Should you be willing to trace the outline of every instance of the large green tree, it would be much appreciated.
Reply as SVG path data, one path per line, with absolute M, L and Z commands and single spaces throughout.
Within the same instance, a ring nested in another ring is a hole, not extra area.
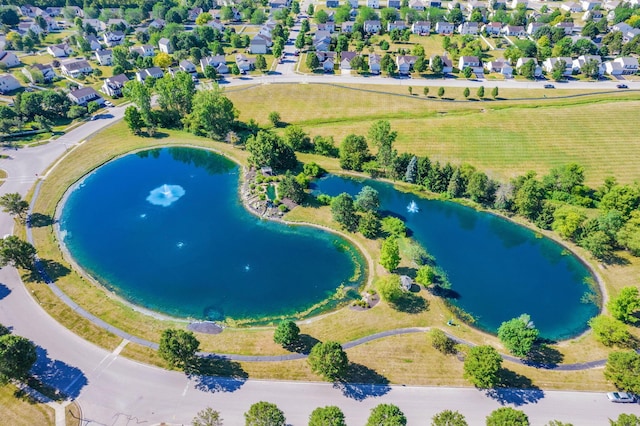
M 16 267 L 28 270 L 32 270 L 34 268 L 36 257 L 36 249 L 29 243 L 20 239 L 19 237 L 12 235 L 0 240 L 0 267 L 10 264 Z
M 502 407 L 493 411 L 486 419 L 486 426 L 529 426 L 529 420 L 527 415 L 523 411 L 508 407 Z
M 223 91 L 216 86 L 211 90 L 203 90 L 197 91 L 193 98 L 191 113 L 184 117 L 183 122 L 186 130 L 197 135 L 205 136 L 214 139 L 223 139 L 231 129 L 234 122 L 237 116 L 237 112 L 231 100 L 224 96 Z
M 125 84 L 123 91 L 124 96 L 130 100 L 136 105 L 145 124 L 149 129 L 153 129 L 155 126 L 155 119 L 151 107 L 151 89 L 146 85 L 135 80 L 131 80 Z
M 593 318 L 587 322 L 592 329 L 597 340 L 598 340 L 606 346 L 615 346 L 627 347 L 632 344 L 633 340 L 627 326 L 623 323 L 609 316 L 604 315 L 600 315 Z
M 191 112 L 193 100 L 196 92 L 195 83 L 189 73 L 180 71 L 173 76 L 167 73 L 161 78 L 156 81 L 154 88 L 158 96 L 158 103 L 163 111 L 170 113 L 174 113 L 180 116 L 185 116 Z
M 388 404 L 384 403 L 378 405 L 371 410 L 371 413 L 367 421 L 366 426 L 404 426 L 408 423 L 406 417 L 399 407 L 393 404 Z
M 625 351 L 623 352 L 613 352 L 609 354 L 604 373 L 605 377 L 615 385 L 618 389 L 634 393 L 640 393 L 640 354 L 634 351 Z
M 273 335 L 274 342 L 283 346 L 288 346 L 298 341 L 300 332 L 299 328 L 294 321 L 290 320 L 280 321 Z
M 378 210 L 380 204 L 378 191 L 373 188 L 369 186 L 364 186 L 361 190 L 357 195 L 355 199 L 355 207 L 359 210 L 364 212 L 368 211 L 375 212 Z
M 37 357 L 35 345 L 30 341 L 23 337 L 10 334 L 5 334 L 0 337 L 0 381 L 6 381 L 12 379 L 16 379 L 20 380 L 26 378 Z
M 339 379 L 344 376 L 348 366 L 348 359 L 346 354 L 339 343 L 334 341 L 329 341 L 316 344 L 312 349 L 307 359 L 312 371 L 322 376 L 329 381 L 334 381 Z
M 397 154 L 396 150 L 394 150 L 393 145 L 397 137 L 397 132 L 391 130 L 391 126 L 389 122 L 385 120 L 376 121 L 370 128 L 368 135 L 369 141 L 378 148 L 376 159 L 385 172 L 391 167 Z
M 380 263 L 386 270 L 391 272 L 397 268 L 400 262 L 400 256 L 398 243 L 397 238 L 392 236 L 385 239 L 382 244 L 380 256 Z
M 626 323 L 636 324 L 639 320 L 637 314 L 640 310 L 640 295 L 637 287 L 624 287 L 617 296 L 613 298 L 608 302 L 607 307 L 612 316 L 617 319 Z
M 245 426 L 286 426 L 286 420 L 283 411 L 279 409 L 277 405 L 275 404 L 264 401 L 260 401 L 251 405 L 250 409 L 244 414 L 245 418 Z
M 634 414 L 621 413 L 616 420 L 610 420 L 610 426 L 640 426 L 640 417 Z
M 540 332 L 535 328 L 530 320 L 529 315 L 524 314 L 518 317 L 502 323 L 498 330 L 498 337 L 508 350 L 513 354 L 519 357 L 526 357 L 530 352 Z
M 124 116 L 124 120 L 127 126 L 132 133 L 137 135 L 140 134 L 145 124 L 142 118 L 142 116 L 138 108 L 133 105 L 131 105 L 126 108 Z
M 158 353 L 160 357 L 167 361 L 169 365 L 173 367 L 184 368 L 190 365 L 194 359 L 199 348 L 200 343 L 192 332 L 178 329 L 165 329 L 162 333 L 159 345 Z
M 206 407 L 208 408 L 199 411 L 192 421 L 192 426 L 223 426 L 223 419 L 218 411 L 214 410 L 210 407 Z
M 17 217 L 23 224 L 26 220 L 29 208 L 29 204 L 25 199 L 24 201 L 19 193 L 8 193 L 0 197 L 0 205 L 3 209 L 3 211 L 8 213 L 12 216 Z
M 340 146 L 339 153 L 340 151 L 340 165 L 343 169 L 350 170 L 362 171 L 363 164 L 369 159 L 370 155 L 367 144 L 366 139 L 362 136 L 350 134 L 343 141 Z
M 345 417 L 342 411 L 336 406 L 328 406 L 324 407 L 319 407 L 313 410 L 310 416 L 308 426 L 346 426 Z
M 499 382 L 499 373 L 502 363 L 502 358 L 494 347 L 486 345 L 472 347 L 464 361 L 464 377 L 474 385 L 479 388 L 491 388 L 496 386 Z
M 306 194 L 303 187 L 293 175 L 288 170 L 287 172 L 278 185 L 278 196 L 281 198 L 287 198 L 298 204 L 303 202 Z
M 331 200 L 331 210 L 333 219 L 337 222 L 344 228 L 350 231 L 354 231 L 357 227 L 358 223 L 358 218 L 355 212 L 355 207 L 353 199 L 349 193 L 342 193 Z
M 433 416 L 431 426 L 469 426 L 464 416 L 460 413 L 456 411 L 449 410 L 445 410 L 440 412 Z
M 258 134 L 249 138 L 246 143 L 246 149 L 250 154 L 248 160 L 249 163 L 257 167 L 271 167 L 276 170 L 290 170 L 295 168 L 297 164 L 297 159 L 294 151 L 280 136 L 273 132 L 268 130 L 260 130 Z

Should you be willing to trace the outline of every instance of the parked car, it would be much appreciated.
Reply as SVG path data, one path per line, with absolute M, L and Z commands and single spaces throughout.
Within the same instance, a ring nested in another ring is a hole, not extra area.
M 626 89 L 629 87 L 625 84 L 618 84 L 616 87 L 619 89 Z
M 105 101 L 105 105 L 108 107 L 113 107 L 114 105 L 109 101 Z
M 608 399 L 613 402 L 620 403 L 635 403 L 636 399 L 635 395 L 625 392 L 608 392 L 607 395 Z
M 556 87 L 552 84 L 545 84 L 544 87 L 546 89 L 552 89 Z

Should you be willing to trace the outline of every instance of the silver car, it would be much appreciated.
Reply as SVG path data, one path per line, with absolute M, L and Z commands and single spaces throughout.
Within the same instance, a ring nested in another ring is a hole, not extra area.
M 632 394 L 625 392 L 608 392 L 607 395 L 608 399 L 613 402 L 620 403 L 635 403 L 636 401 L 636 397 Z

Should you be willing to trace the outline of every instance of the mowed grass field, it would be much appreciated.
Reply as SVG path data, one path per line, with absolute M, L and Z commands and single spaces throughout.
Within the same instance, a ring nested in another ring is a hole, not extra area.
M 413 87 L 413 95 L 409 95 L 408 82 L 404 81 L 402 86 L 344 86 L 308 84 L 296 85 L 268 85 L 226 92 L 239 111 L 241 120 L 255 119 L 263 125 L 267 125 L 269 111 L 279 111 L 284 122 L 301 126 L 311 135 L 333 136 L 337 145 L 349 133 L 366 134 L 373 121 L 382 119 L 389 120 L 398 134 L 396 145 L 399 152 L 410 152 L 444 162 L 469 163 L 486 172 L 495 179 L 505 180 L 530 170 L 543 174 L 553 167 L 575 161 L 584 166 L 588 185 L 599 186 L 606 176 L 613 176 L 625 183 L 640 179 L 640 168 L 636 165 L 640 154 L 640 143 L 635 126 L 640 105 L 640 92 L 617 92 L 594 94 L 563 90 L 552 91 L 532 90 L 500 90 L 499 100 L 477 101 L 476 90 L 472 88 L 469 102 L 462 95 L 463 88 L 447 88 L 444 97 L 455 101 L 442 101 L 437 98 L 438 83 L 429 89 L 429 97 L 424 96 L 421 87 Z M 490 97 L 492 86 L 486 85 L 485 96 Z
M 0 386 L 0 418 L 3 425 L 27 426 L 38 425 L 53 425 L 55 421 L 54 409 L 44 404 L 34 402 L 29 398 L 25 396 L 21 396 L 18 389 L 11 384 Z

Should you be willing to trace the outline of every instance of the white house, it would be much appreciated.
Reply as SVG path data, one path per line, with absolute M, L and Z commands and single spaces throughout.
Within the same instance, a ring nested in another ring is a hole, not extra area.
M 458 70 L 462 70 L 465 68 L 470 68 L 473 73 L 483 73 L 483 68 L 482 63 L 477 56 L 460 56 L 458 64 Z
M 567 12 L 574 13 L 578 13 L 583 11 L 582 6 L 581 4 L 573 2 L 569 2 L 567 3 L 563 3 L 560 7 L 560 9 Z
M 534 77 L 541 77 L 542 75 L 542 69 L 535 58 L 527 57 L 526 58 L 522 57 L 524 58 L 519 58 L 516 63 L 516 70 L 519 70 L 522 66 L 532 60 L 535 64 L 534 75 Z
M 112 97 L 118 97 L 122 95 L 122 90 L 125 84 L 125 83 L 129 81 L 128 77 L 124 74 L 121 74 L 111 77 L 105 79 L 101 88 L 102 92 Z
M 477 35 L 479 31 L 479 26 L 477 22 L 474 22 L 466 21 L 464 22 L 458 26 L 458 32 L 463 35 Z
M 326 72 L 333 72 L 336 58 L 336 52 L 316 52 L 319 61 L 322 69 Z
M 102 46 L 100 42 L 96 36 L 91 34 L 92 35 L 89 35 L 85 36 L 85 38 L 89 44 L 91 50 L 94 51 L 101 49 L 102 49 Z
M 225 74 L 229 72 L 228 66 L 226 64 L 226 59 L 224 55 L 216 55 L 204 57 L 200 60 L 200 64 L 202 72 L 204 73 L 206 67 L 211 66 L 216 69 L 217 74 Z
M 373 74 L 379 74 L 381 69 L 380 66 L 381 59 L 380 55 L 373 53 L 371 53 L 368 58 L 369 71 Z
M 98 32 L 105 31 L 107 27 L 106 28 L 106 23 L 97 19 L 87 18 L 89 19 L 83 19 L 83 27 L 85 27 L 89 25 Z
M 113 47 L 119 45 L 123 43 L 125 38 L 125 34 L 121 31 L 111 31 L 103 34 L 103 40 L 105 44 L 109 47 Z
M 62 43 L 55 45 L 51 45 L 47 47 L 47 53 L 54 57 L 66 57 L 70 55 L 73 51 L 67 43 Z
M 188 73 L 193 76 L 197 76 L 197 69 L 195 65 L 191 61 L 187 60 L 183 60 L 179 62 L 179 67 L 180 71 L 183 71 Z
M 425 9 L 425 4 L 420 0 L 410 0 L 409 3 L 409 8 L 419 11 L 424 11 Z
M 363 28 L 366 33 L 371 34 L 377 33 L 381 30 L 382 26 L 381 27 L 381 22 L 376 20 L 368 20 L 363 22 Z
M 396 57 L 396 65 L 398 70 L 398 74 L 405 75 L 411 74 L 410 73 L 413 68 L 414 63 L 416 62 L 417 58 L 416 56 L 404 55 L 400 55 Z
M 112 54 L 112 50 L 99 50 L 95 52 L 95 54 L 97 62 L 101 65 L 106 66 L 112 65 L 113 58 Z
M 523 26 L 505 25 L 502 30 L 502 33 L 507 36 L 523 37 L 526 36 L 526 32 Z
M 543 67 L 545 71 L 550 75 L 553 71 L 553 67 L 559 62 L 564 61 L 565 65 L 565 68 L 562 75 L 566 77 L 571 76 L 573 72 L 573 59 L 569 57 L 554 57 L 548 58 L 543 62 Z
M 387 22 L 387 31 L 389 32 L 397 29 L 398 30 L 403 31 L 407 28 L 407 24 L 403 21 L 397 20 L 399 21 L 391 21 Z
M 341 32 L 349 34 L 353 32 L 354 24 L 354 22 L 352 21 L 346 21 L 341 24 Z
M 511 78 L 513 75 L 513 67 L 506 60 L 502 59 L 498 59 L 494 61 L 485 62 L 484 66 L 488 73 L 497 73 L 501 74 L 506 78 Z
M 573 22 L 563 22 L 556 23 L 555 27 L 558 28 L 562 29 L 564 31 L 565 35 L 571 35 L 573 31 L 574 27 L 574 26 Z
M 69 93 L 68 98 L 73 102 L 79 105 L 85 105 L 89 102 L 94 101 L 101 105 L 104 103 L 104 99 L 91 87 L 83 87 L 85 88 L 78 89 Z
M 547 25 L 541 22 L 532 22 L 528 24 L 527 29 L 527 34 L 532 35 L 540 28 Z
M 247 72 L 251 70 L 255 67 L 255 58 L 250 58 L 242 54 L 237 54 L 235 59 L 236 63 L 236 64 L 241 71 Z
M 267 52 L 267 44 L 266 40 L 260 37 L 256 36 L 251 40 L 251 41 L 249 45 L 249 52 L 253 54 L 266 54 Z
M 581 8 L 582 6 L 582 11 L 590 11 L 601 7 L 601 3 L 597 1 L 589 0 L 583 0 L 580 2 Z
M 486 35 L 498 35 L 501 33 L 503 25 L 499 22 L 491 22 L 482 26 L 482 30 L 488 34 Z
M 431 29 L 431 22 L 429 21 L 417 21 L 412 24 L 411 29 L 412 33 L 414 34 L 427 35 L 430 33 Z
M 596 61 L 598 64 L 598 69 L 599 75 L 603 75 L 605 71 L 605 67 L 602 63 L 602 58 L 598 55 L 582 55 L 572 61 L 573 71 L 581 72 L 583 68 L 588 62 L 592 61 Z
M 53 80 L 56 76 L 53 66 L 50 64 L 34 64 L 33 66 L 27 67 L 22 68 L 22 73 L 29 79 L 31 83 L 38 83 L 32 72 L 33 71 L 38 70 L 42 75 L 45 82 L 49 82 Z
M 0 77 L 0 93 L 4 94 L 20 88 L 21 86 L 19 82 L 13 75 L 9 74 L 2 74 Z
M 135 52 L 139 54 L 140 56 L 145 57 L 151 57 L 155 55 L 155 52 L 153 46 L 146 44 L 145 45 L 137 46 L 133 46 L 129 48 L 130 52 Z
M 136 80 L 140 82 L 144 82 L 147 78 L 151 77 L 156 79 L 161 78 L 165 75 L 161 68 L 157 67 L 153 67 L 147 69 L 141 70 L 136 72 Z
M 14 53 L 10 52 L 2 51 L 0 49 L 0 63 L 4 64 L 6 68 L 10 68 L 12 67 L 19 66 L 21 63 L 19 59 Z
M 73 59 L 63 62 L 60 66 L 61 74 L 71 77 L 76 77 L 82 74 L 89 74 L 93 71 L 91 66 L 87 60 L 83 59 Z
M 160 51 L 164 53 L 171 54 L 174 50 L 172 45 L 169 39 L 165 38 L 161 38 L 158 42 L 158 46 Z
M 440 21 L 436 23 L 435 29 L 436 33 L 441 34 L 453 34 L 455 26 L 453 23 L 451 23 L 443 21 Z
M 430 67 L 432 67 L 434 62 L 435 57 L 438 56 L 441 58 L 443 65 L 443 73 L 451 73 L 453 70 L 453 64 L 451 59 L 445 54 L 443 55 L 434 55 L 430 57 Z
M 634 74 L 638 72 L 638 59 L 631 57 L 620 57 L 610 61 L 604 63 L 605 68 L 605 72 L 610 75 L 627 75 Z

